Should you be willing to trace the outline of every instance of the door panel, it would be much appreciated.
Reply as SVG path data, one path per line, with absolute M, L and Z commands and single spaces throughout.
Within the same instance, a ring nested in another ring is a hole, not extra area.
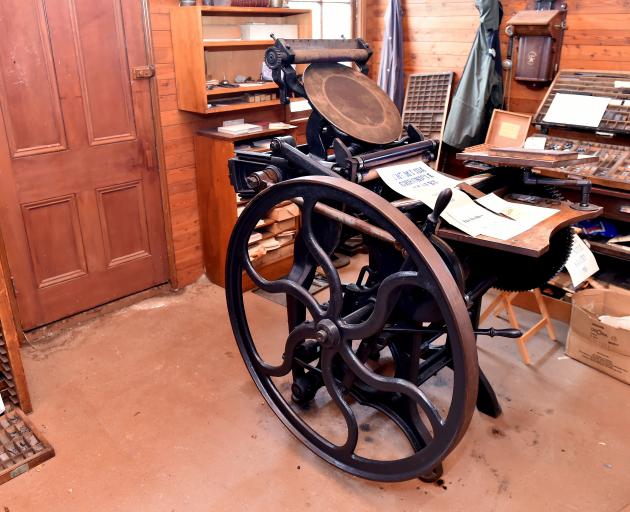
M 136 259 L 150 256 L 149 242 L 141 182 L 135 182 L 130 184 L 125 184 L 98 190 L 98 203 L 107 263 L 108 268 Z M 119 221 L 124 218 L 124 222 Z
M 2 19 L 2 37 L 0 37 L 0 104 L 4 113 L 5 127 L 12 157 L 25 156 L 66 149 L 66 141 L 52 53 L 40 2 L 36 0 L 3 0 L 0 4 L 0 19 Z M 32 129 L 32 112 L 37 112 L 37 130 Z M 19 16 L 14 15 L 16 10 L 22 11 Z
M 91 145 L 102 144 L 135 139 L 135 123 L 130 89 L 128 85 L 129 69 L 126 56 L 122 15 L 119 8 L 110 9 L 112 3 L 98 2 L 93 3 L 79 0 L 70 0 L 70 5 L 73 33 L 77 56 L 77 62 L 84 103 L 84 110 L 89 141 Z
M 78 212 L 75 195 L 65 197 L 48 199 L 44 201 L 22 205 L 22 210 L 31 259 L 38 288 L 59 284 L 67 280 L 86 275 L 87 269 L 85 254 L 79 221 Z M 50 226 L 56 226 L 53 231 Z
M 0 213 L 21 316 L 25 328 L 37 326 L 167 281 L 167 264 L 159 177 L 146 152 L 155 150 L 149 81 L 130 79 L 130 67 L 146 65 L 141 6 L 138 0 L 25 0 L 1 0 L 0 9 L 0 105 L 4 130 L 0 129 Z

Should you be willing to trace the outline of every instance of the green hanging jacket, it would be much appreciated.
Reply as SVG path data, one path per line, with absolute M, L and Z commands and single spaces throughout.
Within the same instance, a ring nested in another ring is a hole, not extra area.
M 503 91 L 500 49 L 498 33 L 502 15 L 502 8 L 499 0 L 476 0 L 476 6 L 480 14 L 480 25 L 452 102 L 443 135 L 443 142 L 456 148 L 461 149 L 483 142 L 492 111 L 502 105 Z

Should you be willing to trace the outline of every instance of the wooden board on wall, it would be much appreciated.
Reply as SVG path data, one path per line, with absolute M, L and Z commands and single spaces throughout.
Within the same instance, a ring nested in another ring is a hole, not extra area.
M 232 114 L 228 116 L 207 116 L 177 110 L 176 84 L 171 35 L 170 9 L 179 5 L 179 0 L 150 0 L 152 39 L 155 63 L 162 136 L 162 167 L 161 171 L 166 173 L 167 191 L 171 222 L 171 231 L 175 272 L 175 287 L 182 287 L 194 282 L 204 273 L 196 185 L 196 174 L 193 136 L 200 129 L 218 126 L 226 119 L 244 116 Z M 283 118 L 284 107 L 277 106 L 270 108 L 248 113 L 244 117 L 250 122 L 279 120 Z
M 473 1 L 451 0 L 408 0 L 403 3 L 404 16 L 405 72 L 410 73 L 442 71 L 453 71 L 460 77 L 478 26 L 478 14 Z M 562 50 L 561 67 L 568 69 L 614 70 L 630 68 L 630 29 L 630 14 L 627 0 L 567 0 L 568 11 L 566 31 Z M 367 22 L 367 38 L 376 51 L 371 67 L 373 76 L 377 74 L 384 23 L 383 16 L 389 0 L 368 0 L 367 4 L 370 15 Z M 534 114 L 547 89 L 532 90 L 514 81 L 512 85 L 512 95 L 510 110 Z M 503 0 L 504 16 L 500 32 L 504 56 L 506 51 L 505 21 L 517 12 L 531 5 L 523 0 Z

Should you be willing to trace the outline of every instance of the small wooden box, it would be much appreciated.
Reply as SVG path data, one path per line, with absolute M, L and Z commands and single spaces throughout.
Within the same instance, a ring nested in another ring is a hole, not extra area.
M 485 141 L 484 143 L 466 148 L 463 152 L 485 152 L 494 147 L 522 147 L 528 135 L 530 128 L 532 119 L 532 115 L 495 109 L 492 115 Z

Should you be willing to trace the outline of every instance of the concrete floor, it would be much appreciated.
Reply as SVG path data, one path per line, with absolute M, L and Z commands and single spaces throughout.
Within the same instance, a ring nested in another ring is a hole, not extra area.
M 445 463 L 444 487 L 415 481 L 393 484 L 369 482 L 346 475 L 316 457 L 293 438 L 265 404 L 244 368 L 229 327 L 222 289 L 201 282 L 178 294 L 153 298 L 102 317 L 23 350 L 35 411 L 31 416 L 57 450 L 56 458 L 0 487 L 0 509 L 4 512 L 43 511 L 224 511 L 247 510 L 527 511 L 542 510 L 561 511 L 618 512 L 630 503 L 630 387 L 564 356 L 562 347 L 540 336 L 528 345 L 535 364 L 528 368 L 521 363 L 513 340 L 480 340 L 480 363 L 498 391 L 505 413 L 497 421 L 475 413 L 469 431 Z M 274 304 L 257 296 L 250 299 L 261 315 Z M 534 316 L 524 312 L 520 316 L 524 323 L 533 323 Z M 566 326 L 557 326 L 561 337 L 566 337 Z

